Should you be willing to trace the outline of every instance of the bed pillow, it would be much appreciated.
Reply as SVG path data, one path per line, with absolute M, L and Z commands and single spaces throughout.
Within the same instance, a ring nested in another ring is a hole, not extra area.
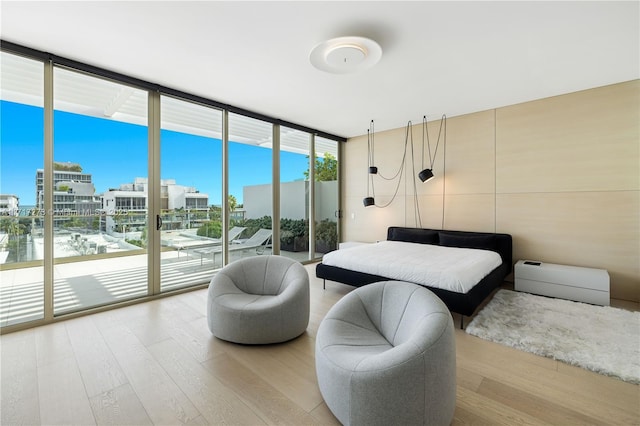
M 497 239 L 495 235 L 459 235 L 440 232 L 439 237 L 440 245 L 450 247 L 471 248 L 497 251 Z
M 397 241 L 426 244 L 438 244 L 438 232 L 433 230 L 429 230 L 417 228 L 390 227 L 388 230 L 388 234 L 387 239 L 393 241 Z

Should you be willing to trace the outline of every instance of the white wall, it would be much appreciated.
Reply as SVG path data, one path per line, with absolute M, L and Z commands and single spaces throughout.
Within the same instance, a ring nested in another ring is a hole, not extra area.
M 308 219 L 308 181 L 295 181 L 281 183 L 280 191 L 281 205 L 281 218 L 296 219 Z M 254 219 L 272 215 L 271 206 L 272 189 L 271 184 L 244 186 L 243 191 L 244 210 L 246 211 L 245 218 Z M 316 182 L 316 220 L 326 219 L 335 220 L 335 213 L 337 209 L 338 195 L 338 181 L 328 181 L 326 182 Z
M 323 219 L 328 219 L 332 221 L 337 221 L 336 212 L 338 209 L 338 181 L 324 181 L 322 182 L 316 182 L 316 199 L 315 208 L 316 220 L 320 221 Z
M 243 187 L 243 204 L 245 212 L 245 219 L 256 219 L 265 216 L 272 216 L 272 193 L 271 184 L 265 184 L 261 185 L 252 185 Z

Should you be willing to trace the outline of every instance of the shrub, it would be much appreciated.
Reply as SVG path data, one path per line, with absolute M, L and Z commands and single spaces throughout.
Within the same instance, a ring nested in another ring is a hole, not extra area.
M 316 227 L 316 241 L 323 242 L 327 245 L 329 249 L 334 250 L 337 246 L 337 223 L 324 218 Z
M 308 220 L 283 218 L 280 222 L 280 239 L 281 245 L 293 250 L 308 250 L 308 244 L 303 246 L 302 241 L 307 240 L 309 236 L 308 229 L 309 224 Z M 324 218 L 323 220 L 316 224 L 316 241 L 323 244 L 329 250 L 333 250 L 337 248 L 337 223 Z M 258 219 L 246 219 L 242 222 L 236 224 L 247 228 L 242 235 L 243 239 L 249 237 L 260 229 L 272 229 L 272 220 L 270 216 L 265 216 Z
M 133 240 L 127 239 L 126 242 L 131 244 L 142 248 L 146 248 L 146 241 L 137 239 Z
M 241 235 L 242 238 L 247 238 L 251 236 L 260 229 L 272 229 L 272 220 L 270 216 L 265 216 L 258 219 L 245 219 L 243 223 L 237 225 L 246 227 L 245 231 Z
M 197 231 L 197 235 L 212 238 L 220 238 L 222 234 L 222 224 L 218 221 L 207 221 L 200 226 Z

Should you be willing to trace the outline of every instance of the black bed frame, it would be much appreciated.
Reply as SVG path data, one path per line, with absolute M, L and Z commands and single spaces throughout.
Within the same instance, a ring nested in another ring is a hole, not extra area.
M 444 301 L 450 311 L 458 313 L 464 316 L 472 316 L 478 307 L 494 290 L 502 285 L 506 276 L 512 272 L 512 238 L 509 234 L 429 229 L 398 227 L 388 227 L 387 240 L 431 244 L 439 244 L 438 236 L 440 232 L 461 237 L 472 237 L 495 236 L 495 251 L 499 253 L 502 259 L 502 263 L 465 294 L 426 286 Z M 323 279 L 342 283 L 358 287 L 375 282 L 389 280 L 390 278 L 364 273 L 319 263 L 316 268 L 316 276 Z M 463 319 L 461 317 L 461 328 Z

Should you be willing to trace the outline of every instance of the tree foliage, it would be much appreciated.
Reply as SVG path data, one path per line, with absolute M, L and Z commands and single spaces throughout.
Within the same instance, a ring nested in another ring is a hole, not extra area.
M 338 161 L 333 155 L 329 153 L 325 153 L 323 158 L 316 157 L 315 162 L 315 181 L 333 181 L 337 180 L 338 170 Z M 304 173 L 305 179 L 309 181 L 309 170 L 307 169 Z
M 14 218 L 2 218 L 0 221 L 0 230 L 6 233 L 11 236 L 17 236 L 23 234 L 25 229 L 24 225 L 20 223 L 18 219 Z
M 212 238 L 220 238 L 222 234 L 222 227 L 220 221 L 210 221 L 206 222 L 201 226 L 197 229 L 197 235 Z
M 82 168 L 80 165 L 72 163 L 66 163 L 54 162 L 53 167 L 54 165 L 54 170 L 61 171 L 65 171 L 82 172 Z
M 238 203 L 236 197 L 233 195 L 229 195 L 228 198 L 228 203 L 229 211 L 232 212 L 238 207 Z

